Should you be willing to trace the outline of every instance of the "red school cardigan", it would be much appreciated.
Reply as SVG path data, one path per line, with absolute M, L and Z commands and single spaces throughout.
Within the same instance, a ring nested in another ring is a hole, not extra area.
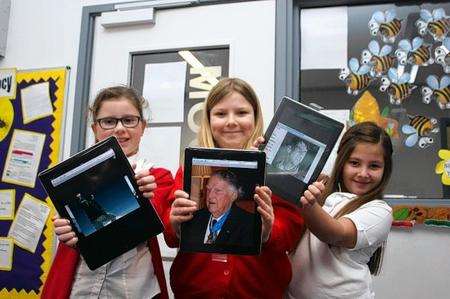
M 275 217 L 270 238 L 262 247 L 261 255 L 256 256 L 234 255 L 228 254 L 226 262 L 214 260 L 214 255 L 209 253 L 178 253 L 172 265 L 170 272 L 170 280 L 173 293 L 177 299 L 186 298 L 281 298 L 287 288 L 292 276 L 291 264 L 286 253 L 295 250 L 304 229 L 304 222 L 297 207 L 273 194 L 272 201 Z M 166 227 L 164 235 L 167 244 L 171 247 L 178 247 L 179 241 L 169 222 L 170 208 L 163 215 L 163 221 Z M 174 190 L 183 190 L 183 171 L 181 167 L 176 174 Z M 173 191 L 169 198 L 169 205 L 175 199 Z
M 42 290 L 41 298 L 46 299 L 62 299 L 69 298 L 80 257 L 78 250 L 72 248 L 60 242 L 58 246 L 57 252 Z M 163 168 L 152 168 L 149 173 L 154 176 L 157 186 L 154 192 L 154 196 L 151 201 L 158 215 L 162 215 L 163 211 L 167 210 L 168 198 L 173 187 L 174 181 L 170 172 Z M 168 299 L 168 294 L 160 250 L 157 237 L 153 237 L 148 242 L 149 247 L 151 254 L 151 260 L 161 291 L 159 299 Z

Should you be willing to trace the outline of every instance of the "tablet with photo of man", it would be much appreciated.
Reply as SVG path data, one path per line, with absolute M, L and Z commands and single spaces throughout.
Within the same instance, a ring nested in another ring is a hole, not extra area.
M 201 234 L 193 234 L 193 240 L 197 237 L 201 239 L 195 241 L 200 243 L 209 244 L 240 244 L 248 247 L 252 245 L 254 216 L 254 212 L 249 212 L 237 205 L 236 201 L 239 197 L 240 193 L 242 193 L 238 184 L 236 175 L 231 171 L 223 169 L 212 173 L 206 185 L 206 197 L 205 201 L 206 205 L 203 209 L 197 211 L 193 221 L 183 232 L 188 234 L 192 229 L 196 231 L 199 229 L 205 233 Z M 251 207 L 255 203 L 250 203 Z
M 190 183 L 190 198 L 197 202 L 199 209 L 194 214 L 193 219 L 183 224 L 181 228 L 181 239 L 180 250 L 194 252 L 209 252 L 243 254 L 256 254 L 260 251 L 261 237 L 261 219 L 256 210 L 257 206 L 253 198 L 255 187 L 260 184 L 258 172 L 257 161 L 246 161 L 211 159 L 193 159 L 190 168 L 190 174 L 188 179 Z

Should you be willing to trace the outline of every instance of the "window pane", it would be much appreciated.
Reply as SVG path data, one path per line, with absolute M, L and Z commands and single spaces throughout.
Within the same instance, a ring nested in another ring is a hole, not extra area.
M 443 198 L 443 187 L 440 177 L 435 172 L 439 149 L 447 146 L 442 144 L 442 134 L 438 129 L 441 118 L 450 117 L 450 104 L 445 106 L 450 96 L 450 92 L 440 100 L 435 96 L 427 96 L 427 92 L 444 88 L 447 80 L 450 84 L 450 59 L 445 63 L 445 55 L 450 49 L 450 40 L 445 39 L 450 23 L 440 10 L 450 15 L 450 3 L 407 5 L 397 6 L 393 4 L 387 5 L 344 6 L 339 7 L 302 9 L 301 16 L 300 98 L 302 102 L 328 109 L 337 109 L 336 113 L 347 112 L 349 125 L 366 120 L 375 121 L 390 134 L 394 145 L 394 168 L 390 184 L 385 193 L 415 196 L 422 198 Z M 444 28 L 445 34 L 438 36 L 432 36 L 433 28 Z M 352 57 L 354 62 L 350 71 L 349 62 Z M 391 77 L 386 66 L 392 66 Z M 339 73 L 345 67 L 350 73 Z M 440 57 L 441 63 L 433 62 Z M 429 79 L 432 74 L 438 79 Z M 424 35 L 418 33 L 421 27 Z M 435 80 L 437 84 L 427 85 Z M 445 75 L 449 78 L 441 81 Z M 379 90 L 382 85 L 385 91 Z M 430 15 L 432 19 L 425 18 Z M 444 47 L 448 43 L 449 48 Z

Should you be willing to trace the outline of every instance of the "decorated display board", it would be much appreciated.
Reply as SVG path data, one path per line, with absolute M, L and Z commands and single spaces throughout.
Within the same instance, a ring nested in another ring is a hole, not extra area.
M 0 70 L 0 264 L 0 297 L 21 298 L 38 298 L 50 267 L 54 251 L 54 235 L 51 217 L 54 213 L 54 209 L 37 177 L 37 173 L 60 162 L 64 116 L 64 102 L 69 69 L 65 68 L 50 69 L 23 71 L 17 71 L 13 69 Z
M 446 206 L 429 206 L 417 204 L 408 204 L 397 202 L 393 208 L 393 213 L 394 219 L 393 226 L 402 227 L 412 227 L 416 224 L 423 224 L 433 226 L 441 226 L 450 227 L 450 207 Z

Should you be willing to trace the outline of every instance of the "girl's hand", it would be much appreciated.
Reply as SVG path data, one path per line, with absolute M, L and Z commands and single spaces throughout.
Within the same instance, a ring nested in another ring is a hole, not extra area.
M 259 187 L 258 185 L 255 190 L 255 194 L 254 197 L 258 205 L 257 210 L 260 213 L 262 221 L 262 241 L 263 243 L 267 242 L 270 236 L 272 228 L 274 221 L 274 215 L 271 197 L 272 193 L 269 187 L 265 186 Z
M 136 172 L 135 178 L 141 192 L 143 192 L 144 197 L 151 199 L 154 197 L 154 190 L 156 189 L 157 185 L 155 181 L 155 178 L 152 174 L 151 176 L 149 170 L 143 170 L 137 173 Z
M 310 208 L 320 201 L 322 197 L 322 193 L 323 193 L 325 189 L 325 184 L 321 181 L 317 181 L 312 184 L 308 186 L 308 188 L 301 197 L 300 200 L 303 209 L 307 209 Z
M 317 179 L 317 181 L 322 182 L 325 186 L 330 178 L 330 176 L 324 173 L 320 173 Z
M 181 223 L 185 222 L 193 218 L 193 214 L 198 208 L 197 203 L 189 199 L 189 195 L 185 192 L 181 190 L 176 190 L 174 194 L 175 195 L 175 199 L 171 207 L 169 219 L 173 229 L 179 237 L 180 227 Z
M 59 216 L 55 216 L 53 217 L 52 218 L 53 224 L 55 228 L 55 232 L 57 236 L 59 241 L 70 247 L 74 248 L 76 244 L 78 241 L 78 239 L 73 231 L 72 227 L 70 224 L 69 220 L 62 218 L 57 217 Z
M 252 146 L 251 148 L 250 146 L 250 149 L 255 150 L 259 150 L 259 146 L 262 144 L 264 144 L 265 140 L 263 136 L 261 136 L 257 138 L 254 142 Z

